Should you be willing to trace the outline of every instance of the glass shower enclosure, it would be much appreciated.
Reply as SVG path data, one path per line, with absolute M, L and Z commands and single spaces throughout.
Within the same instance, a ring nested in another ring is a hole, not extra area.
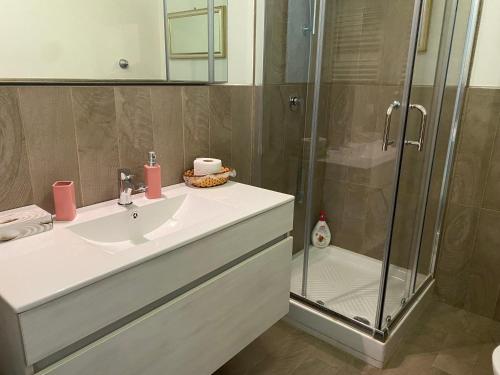
M 438 197 L 442 181 L 450 121 L 443 116 L 453 111 L 454 101 L 449 99 L 456 93 L 457 69 L 450 64 L 461 65 L 472 0 L 425 1 L 357 0 L 278 0 L 265 3 L 264 75 L 262 88 L 261 149 L 261 183 L 263 187 L 295 195 L 294 242 L 291 287 L 291 297 L 382 338 L 424 287 L 432 280 L 436 243 L 435 228 L 440 203 Z M 331 246 L 320 249 L 311 245 L 310 234 L 321 210 L 325 211 L 332 230 Z

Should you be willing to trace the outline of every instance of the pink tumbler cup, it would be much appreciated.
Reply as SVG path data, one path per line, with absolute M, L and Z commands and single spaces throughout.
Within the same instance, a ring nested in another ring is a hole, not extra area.
M 72 221 L 76 216 L 76 204 L 74 182 L 72 181 L 56 181 L 52 186 L 54 199 L 55 209 L 55 216 L 57 221 Z

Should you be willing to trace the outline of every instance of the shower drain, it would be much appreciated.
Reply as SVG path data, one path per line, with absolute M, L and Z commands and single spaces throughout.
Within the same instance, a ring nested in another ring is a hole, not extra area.
M 356 317 L 353 317 L 353 319 L 362 323 L 366 325 L 370 325 L 370 321 L 367 319 L 363 317 L 358 316 L 354 316 Z

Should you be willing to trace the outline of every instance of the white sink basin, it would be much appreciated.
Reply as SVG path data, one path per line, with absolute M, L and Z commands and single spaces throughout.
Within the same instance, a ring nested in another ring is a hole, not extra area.
M 105 251 L 113 254 L 126 249 L 164 237 L 179 231 L 188 230 L 194 226 L 226 212 L 232 208 L 221 203 L 190 194 L 187 194 L 161 200 L 139 207 L 133 204 L 127 207 L 123 211 L 67 227 L 70 231 L 89 242 L 103 247 Z

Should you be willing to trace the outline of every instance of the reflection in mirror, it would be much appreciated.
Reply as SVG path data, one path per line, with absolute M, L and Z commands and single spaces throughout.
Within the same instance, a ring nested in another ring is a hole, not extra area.
M 227 17 L 227 12 L 221 13 L 218 9 L 226 10 L 228 5 L 228 0 L 215 0 L 214 17 L 214 54 L 215 58 L 214 75 L 214 82 L 226 82 L 228 78 L 227 43 Z M 224 51 L 224 53 L 218 53 L 219 50 Z
M 208 81 L 209 77 L 208 54 L 209 50 L 208 37 L 208 9 L 206 0 L 168 0 L 167 9 L 167 39 L 169 76 L 171 81 Z M 215 82 L 221 82 L 227 81 L 227 0 L 216 0 L 214 4 L 214 32 Z
M 171 59 L 184 59 L 207 58 L 208 54 L 207 47 L 207 9 L 202 9 L 182 12 L 172 13 L 168 14 L 168 40 L 169 54 Z M 225 20 L 226 7 L 215 7 L 214 14 L 214 53 L 215 57 L 222 58 L 226 58 L 226 43 Z
M 0 53 L 2 57 L 0 68 L 0 80 L 126 80 L 130 79 L 149 80 L 166 80 L 163 6 L 163 0 L 122 0 L 118 2 L 113 0 L 51 0 L 50 5 L 46 2 L 37 0 L 0 0 Z
M 124 81 L 129 80 L 158 81 L 208 82 L 208 42 L 209 38 L 207 0 L 51 0 L 50 5 L 38 0 L 0 0 L 0 56 L 2 60 L 0 67 L 0 81 L 46 81 Z M 228 0 L 212 0 L 214 4 L 213 32 L 214 36 L 214 82 L 227 82 L 228 75 L 228 17 L 232 17 L 238 29 L 232 36 L 231 47 L 236 65 L 240 65 L 239 56 L 245 58 L 253 53 L 253 44 L 247 43 L 246 27 L 241 24 L 241 20 L 253 20 L 253 12 L 245 13 L 244 2 L 234 1 L 230 10 Z M 243 54 L 241 48 L 249 48 Z

